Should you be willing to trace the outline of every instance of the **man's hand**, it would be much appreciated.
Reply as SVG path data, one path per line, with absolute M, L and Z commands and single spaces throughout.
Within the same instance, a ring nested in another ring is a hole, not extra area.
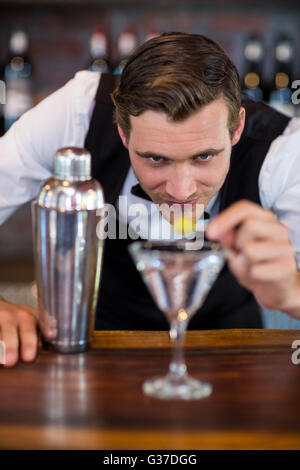
M 300 274 L 297 267 L 294 249 L 289 239 L 289 234 L 287 228 L 277 220 L 274 214 L 249 201 L 243 200 L 234 204 L 222 212 L 208 225 L 206 233 L 209 238 L 220 241 L 227 249 L 227 258 L 229 267 L 241 285 L 252 291 L 258 302 L 267 308 L 280 310 L 293 316 L 300 318 Z
M 15 365 L 19 358 L 19 348 L 20 350 L 22 361 L 33 361 L 36 355 L 38 342 L 37 327 L 37 311 L 25 305 L 14 305 L 0 299 L 0 327 L 1 335 L 0 339 L 5 343 L 5 349 L 6 353 L 5 362 L 5 366 L 8 367 Z

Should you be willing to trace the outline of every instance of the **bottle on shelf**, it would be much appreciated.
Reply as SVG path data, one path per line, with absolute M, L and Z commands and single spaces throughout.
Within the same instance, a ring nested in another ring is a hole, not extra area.
M 265 99 L 265 95 L 264 91 L 262 87 L 262 71 L 264 52 L 264 47 L 261 38 L 256 36 L 252 36 L 248 38 L 245 44 L 244 51 L 245 73 L 243 77 L 243 82 L 242 84 L 243 92 L 247 94 L 249 98 L 255 101 L 261 101 Z
M 121 74 L 125 66 L 126 62 L 128 58 L 137 46 L 138 44 L 137 38 L 133 30 L 129 29 L 126 29 L 121 32 L 117 42 L 117 46 L 118 60 L 117 65 L 114 70 L 114 74 Z
M 286 36 L 281 36 L 276 40 L 274 48 L 275 68 L 275 74 L 273 87 L 274 87 L 270 94 L 269 104 L 279 111 L 291 117 L 296 116 L 296 108 L 292 102 L 292 91 L 290 87 L 292 82 L 294 56 L 295 50 L 293 41 Z
M 90 58 L 89 63 L 88 70 L 96 72 L 107 73 L 111 72 L 110 56 L 109 49 L 109 42 L 108 37 L 106 31 L 100 27 L 95 29 L 90 39 Z
M 33 106 L 32 81 L 32 68 L 31 63 L 28 57 L 28 36 L 24 31 L 19 30 L 12 33 L 9 44 L 10 48 L 10 57 L 4 68 L 4 77 L 6 85 L 6 102 L 4 108 L 4 117 L 5 131 L 25 112 Z

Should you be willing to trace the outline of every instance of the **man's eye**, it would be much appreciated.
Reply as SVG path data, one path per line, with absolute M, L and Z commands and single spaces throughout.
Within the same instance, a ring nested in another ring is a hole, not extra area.
M 212 157 L 212 155 L 199 155 L 198 157 L 197 155 L 197 160 L 203 161 L 207 161 L 211 159 Z
M 153 163 L 160 163 L 164 160 L 160 157 L 158 156 L 152 156 L 154 157 L 150 157 L 149 160 Z

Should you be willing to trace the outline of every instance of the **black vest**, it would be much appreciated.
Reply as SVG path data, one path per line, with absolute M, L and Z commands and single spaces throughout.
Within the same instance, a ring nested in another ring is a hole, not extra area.
M 163 313 L 158 310 L 131 259 L 127 249 L 132 240 L 109 239 L 105 240 L 101 283 L 97 308 L 96 329 L 159 330 L 169 329 Z M 220 210 L 241 199 L 247 199 L 260 204 L 258 184 L 258 177 L 263 162 L 272 141 L 282 133 L 290 119 L 261 103 L 255 103 L 246 99 L 242 102 L 246 110 L 246 124 L 241 140 L 232 149 L 230 168 L 220 194 Z M 123 145 L 113 122 L 114 107 L 110 95 L 116 84 L 117 77 L 112 75 L 103 75 L 100 81 L 96 97 L 96 102 L 85 143 L 85 147 L 92 153 L 92 174 L 103 186 L 106 203 L 115 204 L 130 167 L 128 151 Z M 240 286 L 226 265 L 210 292 L 203 306 L 190 321 L 189 329 L 244 328 L 262 328 L 262 323 L 259 308 L 251 292 Z

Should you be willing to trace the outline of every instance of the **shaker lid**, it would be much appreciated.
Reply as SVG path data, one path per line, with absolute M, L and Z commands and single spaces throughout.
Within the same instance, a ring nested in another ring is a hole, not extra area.
M 58 210 L 64 212 L 72 211 L 93 210 L 103 209 L 105 204 L 103 190 L 99 182 L 91 177 L 91 156 L 89 152 L 83 148 L 71 147 L 66 147 L 58 150 L 55 155 L 54 170 L 54 178 L 52 176 L 42 183 L 40 190 L 36 200 L 39 207 Z
M 77 147 L 66 147 L 58 150 L 55 155 L 54 166 L 54 176 L 59 179 L 71 181 L 80 181 L 87 180 L 91 179 L 91 154 L 85 149 Z

